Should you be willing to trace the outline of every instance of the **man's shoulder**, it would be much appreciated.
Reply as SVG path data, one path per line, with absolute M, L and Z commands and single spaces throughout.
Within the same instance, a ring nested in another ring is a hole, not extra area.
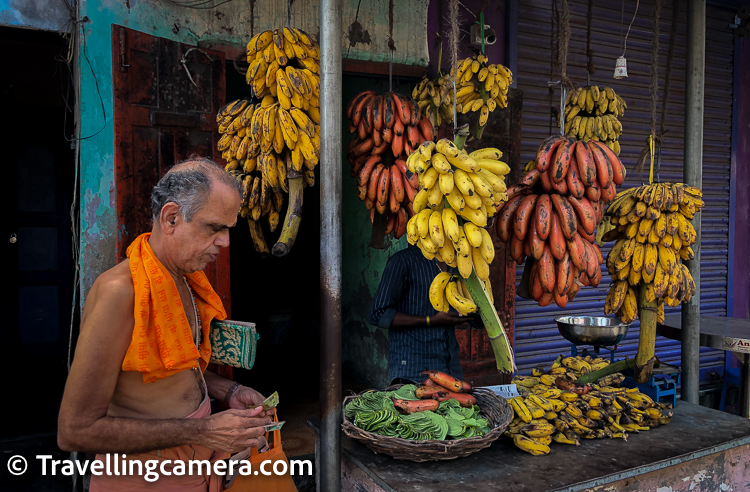
M 91 294 L 95 295 L 96 301 L 102 301 L 106 303 L 113 302 L 117 303 L 122 302 L 131 302 L 134 298 L 134 286 L 127 259 L 114 267 L 106 271 L 99 276 L 94 283 L 91 289 Z

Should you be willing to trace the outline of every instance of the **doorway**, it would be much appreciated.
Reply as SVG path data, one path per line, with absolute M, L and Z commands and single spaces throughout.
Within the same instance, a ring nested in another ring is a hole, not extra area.
M 4 176 L 0 181 L 2 208 L 2 254 L 6 288 L 2 297 L 2 315 L 0 319 L 0 338 L 4 346 L 4 402 L 0 417 L 7 425 L 0 426 L 0 439 L 55 432 L 59 406 L 66 377 L 73 294 L 74 262 L 72 258 L 71 206 L 75 175 L 74 152 L 65 137 L 73 134 L 72 101 L 65 102 L 64 96 L 69 83 L 69 73 L 63 59 L 67 51 L 67 42 L 56 33 L 0 27 L 0 49 L 4 54 L 5 68 L 0 75 L 0 91 L 5 105 L 3 139 Z

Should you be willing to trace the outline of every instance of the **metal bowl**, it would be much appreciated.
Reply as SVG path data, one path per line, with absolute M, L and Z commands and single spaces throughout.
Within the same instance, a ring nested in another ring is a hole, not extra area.
M 560 334 L 572 343 L 580 345 L 610 346 L 619 344 L 627 334 L 629 325 L 616 317 L 594 316 L 565 316 L 554 319 L 557 323 Z

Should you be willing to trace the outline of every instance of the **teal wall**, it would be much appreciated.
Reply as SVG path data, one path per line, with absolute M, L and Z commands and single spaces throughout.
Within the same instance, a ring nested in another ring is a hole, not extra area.
M 137 0 L 124 1 L 104 0 L 97 2 L 83 0 L 80 5 L 80 18 L 88 17 L 90 22 L 80 23 L 82 35 L 79 54 L 81 135 L 87 138 L 81 142 L 80 197 L 81 254 L 80 263 L 82 303 L 89 288 L 98 275 L 115 264 L 116 231 L 114 165 L 114 134 L 112 122 L 113 111 L 111 25 L 118 24 L 154 35 L 194 45 L 206 34 L 202 31 L 211 24 L 209 11 L 190 10 Z M 221 37 L 227 44 L 241 44 L 245 36 L 226 33 Z
M 286 20 L 286 2 L 264 0 L 231 2 L 211 10 L 194 10 L 175 6 L 168 3 L 142 0 L 106 0 L 92 1 L 80 0 L 80 18 L 89 17 L 89 22 L 79 24 L 83 35 L 79 56 L 81 133 L 86 139 L 81 142 L 80 190 L 81 194 L 81 300 L 85 299 L 88 289 L 99 274 L 115 265 L 115 200 L 113 128 L 111 25 L 116 24 L 157 36 L 193 45 L 241 48 L 249 40 L 250 33 L 284 24 Z M 388 58 L 388 3 L 375 0 L 346 0 L 344 10 L 344 51 L 348 57 L 365 60 L 384 60 Z M 419 0 L 412 2 L 395 2 L 393 36 L 397 50 L 394 55 L 394 62 L 421 65 L 427 65 L 426 15 L 428 0 Z M 293 3 L 291 23 L 315 35 L 319 30 L 319 2 L 314 0 L 298 0 Z M 0 15 L 8 8 L 7 3 L 15 0 L 0 0 Z M 349 30 L 356 17 L 363 31 Z M 349 32 L 363 32 L 361 37 L 348 39 Z
M 345 132 L 342 157 L 343 172 L 343 276 L 342 281 L 343 303 L 343 347 L 342 360 L 346 371 L 364 384 L 376 388 L 384 388 L 389 384 L 388 365 L 388 331 L 368 323 L 371 302 L 379 285 L 384 267 L 389 257 L 408 246 L 405 236 L 398 240 L 386 238 L 384 250 L 370 248 L 370 241 L 372 229 L 369 212 L 358 198 L 356 190 L 356 178 L 349 176 L 350 165 L 345 156 L 347 147 L 352 135 L 347 134 L 348 123 L 346 116 L 342 114 L 342 124 Z M 345 76 L 343 87 L 344 106 L 358 93 L 370 89 L 382 93 L 388 91 L 388 78 Z M 410 93 L 413 86 L 413 80 L 394 78 L 394 92 Z

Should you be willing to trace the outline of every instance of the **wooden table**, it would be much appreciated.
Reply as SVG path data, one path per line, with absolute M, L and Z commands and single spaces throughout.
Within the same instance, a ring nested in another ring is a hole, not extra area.
M 700 320 L 700 345 L 703 346 L 735 353 L 742 362 L 740 385 L 741 401 L 740 414 L 744 417 L 750 417 L 750 320 L 720 316 L 711 316 L 701 315 Z M 657 324 L 657 334 L 676 340 L 681 340 L 682 336 L 681 327 L 681 314 L 671 314 L 666 316 L 663 324 Z
M 507 437 L 502 437 L 490 446 L 468 457 L 446 461 L 416 463 L 374 453 L 359 442 L 343 435 L 341 442 L 342 474 L 342 490 L 355 490 L 361 492 L 492 492 L 625 492 L 667 490 L 694 491 L 746 490 L 750 479 L 750 420 L 679 400 L 670 424 L 629 436 L 628 442 L 618 439 L 582 440 L 580 447 L 553 443 L 550 455 L 537 457 L 518 450 Z M 316 416 L 308 421 L 316 433 L 316 455 L 320 456 L 319 420 Z

